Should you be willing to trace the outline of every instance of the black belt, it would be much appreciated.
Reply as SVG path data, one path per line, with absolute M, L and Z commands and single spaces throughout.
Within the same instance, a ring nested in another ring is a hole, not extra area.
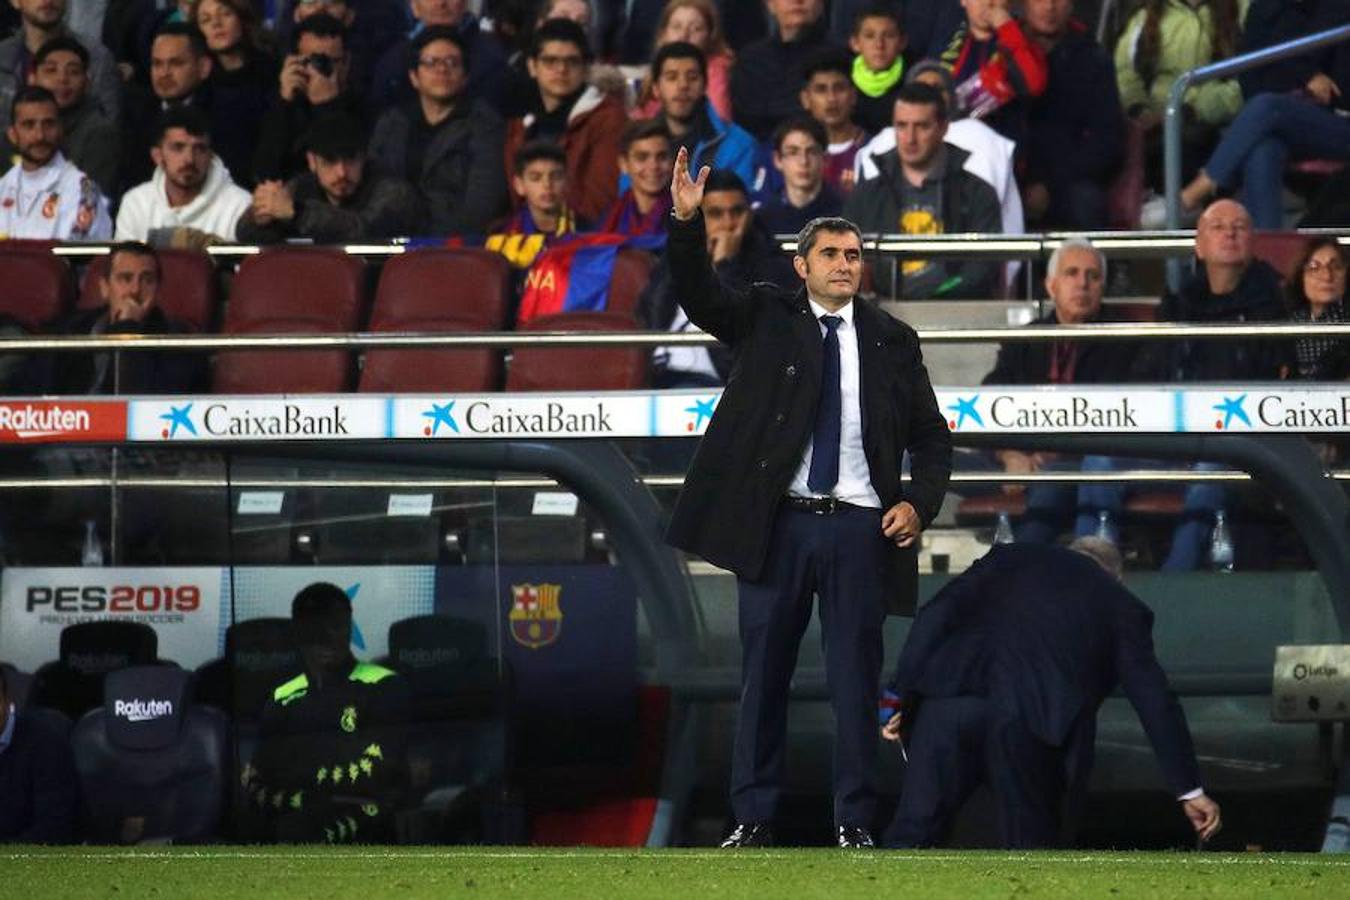
M 802 497 L 786 495 L 783 502 L 786 508 L 797 511 L 806 512 L 822 516 L 850 510 L 868 510 L 869 508 L 846 502 L 836 497 L 831 496 L 817 497 Z

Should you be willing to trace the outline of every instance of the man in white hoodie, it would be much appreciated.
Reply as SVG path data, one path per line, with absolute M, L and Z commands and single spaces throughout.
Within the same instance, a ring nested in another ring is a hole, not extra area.
M 163 243 L 185 229 L 197 233 L 189 243 L 201 243 L 202 238 L 235 241 L 237 222 L 252 201 L 250 193 L 233 183 L 225 166 L 211 150 L 209 122 L 201 112 L 190 107 L 167 110 L 157 124 L 155 138 L 150 152 L 156 167 L 151 179 L 125 193 L 116 223 L 116 239 Z
M 11 108 L 11 124 L 6 131 L 9 142 L 17 150 L 18 162 L 0 180 L 0 238 L 40 239 L 69 241 L 108 240 L 112 230 L 107 201 L 91 179 L 63 156 L 59 149 L 64 134 L 54 94 L 43 88 L 29 85 L 18 92 Z

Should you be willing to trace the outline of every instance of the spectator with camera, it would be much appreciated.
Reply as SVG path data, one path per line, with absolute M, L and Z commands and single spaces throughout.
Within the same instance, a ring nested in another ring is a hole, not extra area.
M 253 173 L 257 180 L 287 180 L 307 169 L 302 141 L 313 123 L 323 116 L 343 114 L 365 121 L 362 102 L 350 85 L 346 29 L 341 22 L 327 15 L 315 15 L 300 22 L 294 30 L 291 53 L 285 57 L 280 71 L 278 92 L 264 118 L 253 162 Z

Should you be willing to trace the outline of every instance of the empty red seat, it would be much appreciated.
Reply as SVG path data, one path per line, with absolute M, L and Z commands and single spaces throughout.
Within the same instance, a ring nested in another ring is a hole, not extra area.
M 381 273 L 369 327 L 371 332 L 444 333 L 498 331 L 505 327 L 510 304 L 511 276 L 509 263 L 500 254 L 474 249 L 428 248 L 389 258 Z M 377 349 L 366 352 L 359 389 L 368 392 L 418 392 L 423 393 L 489 391 L 499 388 L 502 375 L 502 353 L 498 349 L 430 349 L 418 350 Z
M 206 253 L 182 249 L 157 249 L 161 270 L 161 277 L 158 302 L 167 317 L 180 322 L 199 332 L 206 332 L 212 329 L 216 317 L 219 300 L 219 287 L 215 265 Z M 84 275 L 78 305 L 80 309 L 97 308 L 104 304 L 99 281 L 107 275 L 108 256 L 100 256 L 91 260 Z
M 365 262 L 337 250 L 308 248 L 277 248 L 246 258 L 235 277 L 225 315 L 224 334 L 281 334 L 350 333 L 358 328 L 364 297 Z M 349 387 L 352 355 L 346 350 L 314 351 L 230 351 L 219 354 L 215 363 L 214 390 L 219 393 L 316 393 L 344 391 Z
M 515 348 L 506 383 L 507 391 L 633 390 L 647 387 L 649 378 L 649 350 L 644 347 L 601 348 L 595 347 L 555 348 L 521 344 Z M 613 312 L 573 312 L 538 317 L 521 327 L 521 332 L 575 331 L 584 332 L 637 331 L 638 325 L 630 315 Z
M 1254 233 L 1252 244 L 1253 255 L 1257 258 L 1263 260 L 1276 269 L 1285 280 L 1293 276 L 1293 271 L 1307 246 L 1309 237 L 1293 232 L 1264 231 Z
M 62 259 L 32 246 L 10 246 L 0 243 L 0 314 L 9 316 L 31 331 L 56 320 L 70 308 L 74 294 L 73 278 L 70 269 Z
M 611 276 L 606 308 L 609 312 L 624 313 L 635 316 L 639 299 L 649 280 L 656 261 L 655 256 L 647 251 L 632 249 L 622 249 L 617 253 Z

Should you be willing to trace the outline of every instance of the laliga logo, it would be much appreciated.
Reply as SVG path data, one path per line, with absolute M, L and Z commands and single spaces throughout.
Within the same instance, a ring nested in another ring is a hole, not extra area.
M 985 427 L 982 417 L 976 407 L 980 395 L 976 394 L 968 399 L 958 397 L 957 402 L 945 408 L 956 414 L 956 418 L 948 420 L 949 429 L 954 431 L 960 429 L 968 416 L 978 427 Z
M 705 421 L 711 419 L 718 398 L 714 396 L 704 400 L 695 400 L 692 406 L 684 408 L 684 412 L 692 414 L 695 418 L 692 422 L 687 423 L 686 430 L 690 432 L 696 432 L 702 427 Z
M 431 410 L 422 413 L 422 417 L 432 421 L 423 427 L 423 435 L 430 437 L 436 436 L 442 424 L 455 433 L 459 433 L 460 429 L 453 415 L 453 409 L 456 401 L 449 401 L 444 404 L 433 404 Z
M 170 406 L 170 412 L 158 417 L 169 424 L 161 432 L 161 437 L 165 439 L 171 439 L 175 437 L 180 426 L 185 431 L 195 437 L 198 433 L 195 425 L 189 417 L 194 404 L 190 402 L 180 407 Z
M 128 701 L 118 700 L 114 701 L 113 713 L 115 717 L 124 718 L 129 722 L 136 723 L 151 721 L 174 714 L 173 702 L 165 700 L 149 700 L 133 699 Z
M 1216 418 L 1215 425 L 1216 430 L 1229 430 L 1232 419 L 1237 418 L 1244 424 L 1251 428 L 1252 423 L 1244 407 L 1248 394 L 1244 393 L 1236 398 L 1230 398 L 1225 396 L 1223 402 L 1214 405 L 1212 409 L 1224 415 L 1221 420 Z

